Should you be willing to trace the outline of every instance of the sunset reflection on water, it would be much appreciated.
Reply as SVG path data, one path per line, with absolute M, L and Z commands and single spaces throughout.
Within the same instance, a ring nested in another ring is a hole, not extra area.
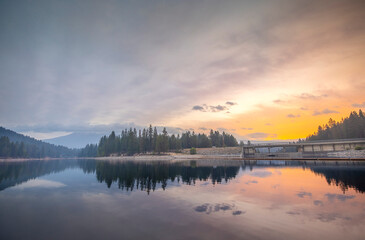
M 0 222 L 4 227 L 0 235 L 1 239 L 12 239 L 33 236 L 38 239 L 60 239 L 73 236 L 80 238 L 99 239 L 103 236 L 131 239 L 147 237 L 154 239 L 212 238 L 249 239 L 281 239 L 285 237 L 291 239 L 320 239 L 324 238 L 341 239 L 360 239 L 365 235 L 364 180 L 365 166 L 361 164 L 353 165 L 286 163 L 276 165 L 251 163 L 237 161 L 229 162 L 215 161 L 151 162 L 115 162 L 88 160 L 2 164 L 0 188 Z

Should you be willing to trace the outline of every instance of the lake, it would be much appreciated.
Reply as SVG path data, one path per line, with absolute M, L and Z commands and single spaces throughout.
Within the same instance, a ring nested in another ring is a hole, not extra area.
M 315 162 L 293 161 L 236 161 L 222 160 L 158 161 L 143 162 L 127 161 L 111 161 L 87 159 L 69 160 L 38 160 L 0 163 L 0 239 L 342 239 L 365 239 L 365 162 Z

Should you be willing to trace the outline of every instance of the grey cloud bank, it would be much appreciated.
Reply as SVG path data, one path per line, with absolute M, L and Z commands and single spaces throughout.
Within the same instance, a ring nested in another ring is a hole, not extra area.
M 322 34 L 321 29 L 317 29 L 300 39 L 294 38 L 292 32 L 296 23 L 302 23 L 314 16 L 316 21 L 326 21 L 332 13 L 353 10 L 354 14 L 344 14 L 344 23 L 353 22 L 364 7 L 359 1 L 340 1 L 335 4 L 319 3 L 310 5 L 305 1 L 278 1 L 274 2 L 246 1 L 98 1 L 68 1 L 42 0 L 34 2 L 3 0 L 0 5 L 0 125 L 24 131 L 38 128 L 42 131 L 79 131 L 82 126 L 112 126 L 116 124 L 127 125 L 131 122 L 145 127 L 150 123 L 157 125 L 173 122 L 174 116 L 185 114 L 192 110 L 215 112 L 227 112 L 230 107 L 236 107 L 235 99 L 227 99 L 227 95 L 234 93 L 244 94 L 267 84 L 261 77 L 289 63 L 308 51 L 320 48 L 325 44 L 340 41 L 359 34 L 364 24 L 360 22 L 351 29 L 342 29 L 340 35 L 332 39 L 320 39 L 313 45 L 307 40 Z M 297 97 L 313 99 L 324 97 L 307 94 Z M 207 103 L 207 107 L 195 103 Z

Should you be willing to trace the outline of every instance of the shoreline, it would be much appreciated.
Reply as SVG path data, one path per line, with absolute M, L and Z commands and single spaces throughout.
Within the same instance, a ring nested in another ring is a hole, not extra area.
M 0 159 L 0 163 L 7 162 L 15 162 L 34 161 L 65 160 L 89 159 L 93 159 L 103 161 L 103 160 L 108 161 L 174 161 L 197 160 L 229 160 L 246 161 L 244 160 L 253 161 L 259 160 L 280 161 L 365 161 L 365 157 L 363 158 L 353 157 L 331 157 L 323 158 L 325 157 L 303 158 L 280 158 L 276 157 L 256 158 L 243 158 L 239 156 L 233 156 L 211 155 L 198 155 L 172 154 L 170 155 L 149 155 L 127 156 L 120 156 L 98 157 L 82 157 L 48 158 L 6 158 Z

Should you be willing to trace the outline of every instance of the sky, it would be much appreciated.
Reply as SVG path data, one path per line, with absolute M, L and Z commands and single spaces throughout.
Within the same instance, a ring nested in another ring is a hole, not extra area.
M 365 2 L 361 0 L 332 1 L 295 1 L 291 0 L 259 1 L 210 1 L 176 0 L 106 1 L 0 0 L 0 125 L 42 139 L 65 135 L 73 132 L 120 131 L 125 127 L 145 127 L 150 124 L 169 127 L 171 132 L 189 129 L 198 132 L 206 132 L 211 128 L 232 133 L 239 139 L 263 140 L 304 138 L 315 131 L 319 125 L 327 122 L 330 117 L 338 121 L 354 110 L 365 109 Z

